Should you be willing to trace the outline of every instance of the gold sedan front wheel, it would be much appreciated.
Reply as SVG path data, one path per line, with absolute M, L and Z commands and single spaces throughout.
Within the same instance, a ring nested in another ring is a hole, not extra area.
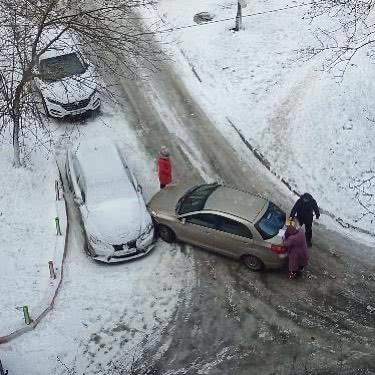
M 158 232 L 162 240 L 163 240 L 168 243 L 171 243 L 175 241 L 176 237 L 176 236 L 172 229 L 164 225 L 160 225 L 158 228 Z

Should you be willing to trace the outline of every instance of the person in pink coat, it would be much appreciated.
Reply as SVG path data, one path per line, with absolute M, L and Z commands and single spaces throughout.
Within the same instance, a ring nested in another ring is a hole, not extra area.
M 293 279 L 302 274 L 301 273 L 308 264 L 309 260 L 309 255 L 305 233 L 296 220 L 291 220 L 287 222 L 287 228 L 285 233 L 283 242 L 286 247 L 288 252 L 289 262 L 289 278 Z
M 172 165 L 170 160 L 169 153 L 168 149 L 164 146 L 162 146 L 160 152 L 158 163 L 158 171 L 160 186 L 161 189 L 165 187 L 167 185 L 171 183 L 172 179 Z

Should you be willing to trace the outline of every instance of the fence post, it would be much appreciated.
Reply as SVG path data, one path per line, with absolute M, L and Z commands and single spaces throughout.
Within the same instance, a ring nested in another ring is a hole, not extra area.
M 5 371 L 2 364 L 1 359 L 0 362 L 0 375 L 7 375 L 8 373 L 7 369 L 6 371 Z
M 24 305 L 22 309 L 23 309 L 23 311 L 25 323 L 26 324 L 28 325 L 31 324 L 32 320 L 29 313 L 28 306 Z
M 55 222 L 57 235 L 62 235 L 60 226 L 59 219 L 58 217 L 55 217 Z
M 49 266 L 50 278 L 56 279 L 56 276 L 54 268 L 53 261 L 49 261 L 48 264 Z

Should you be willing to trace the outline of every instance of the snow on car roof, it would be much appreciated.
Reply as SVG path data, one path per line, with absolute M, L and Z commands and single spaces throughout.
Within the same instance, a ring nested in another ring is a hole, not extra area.
M 264 198 L 239 190 L 224 186 L 220 186 L 208 197 L 204 209 L 215 210 L 235 215 L 252 222 L 257 218 L 267 202 Z
M 72 47 L 69 47 L 61 48 L 57 46 L 53 46 L 52 48 L 48 50 L 40 56 L 39 61 L 57 57 L 59 56 L 63 56 L 68 54 L 75 53 L 78 51 Z
M 39 60 L 42 60 L 55 57 L 72 53 L 77 52 L 78 48 L 76 38 L 72 34 L 68 33 L 64 33 L 49 47 L 47 51 L 40 56 Z M 47 33 L 43 35 L 39 48 L 44 48 L 53 38 L 57 37 L 60 30 L 56 29 L 57 30 L 51 30 Z
M 100 185 L 110 190 L 115 188 L 114 183 L 121 185 L 121 189 L 124 195 L 130 194 L 134 195 L 134 188 L 125 170 L 125 167 L 121 159 L 116 146 L 108 139 L 104 138 L 97 138 L 99 139 L 90 140 L 81 142 L 76 154 L 78 160 L 84 176 L 87 190 L 97 190 Z

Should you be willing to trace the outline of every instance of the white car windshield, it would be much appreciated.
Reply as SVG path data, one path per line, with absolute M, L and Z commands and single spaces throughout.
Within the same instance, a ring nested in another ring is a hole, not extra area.
M 86 68 L 76 53 L 71 53 L 41 60 L 39 65 L 39 69 L 43 80 L 52 81 L 56 81 L 68 77 L 85 73 Z

